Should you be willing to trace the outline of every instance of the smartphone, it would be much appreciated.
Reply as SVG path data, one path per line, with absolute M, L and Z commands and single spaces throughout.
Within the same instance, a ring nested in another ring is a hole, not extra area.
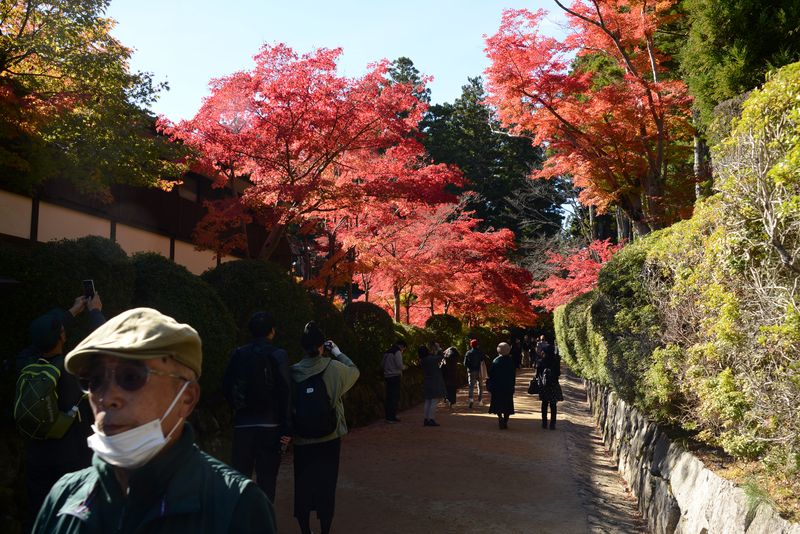
M 85 298 L 90 299 L 94 297 L 95 291 L 94 283 L 92 279 L 83 280 L 83 293 Z

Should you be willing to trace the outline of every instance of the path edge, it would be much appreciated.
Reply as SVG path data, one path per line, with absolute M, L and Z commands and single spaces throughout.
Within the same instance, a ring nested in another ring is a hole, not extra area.
M 653 534 L 691 533 L 750 534 L 760 533 L 783 534 L 800 534 L 800 524 L 788 522 L 766 503 L 751 503 L 743 489 L 715 474 L 693 455 L 671 441 L 660 428 L 623 400 L 611 388 L 583 379 L 591 411 L 600 429 L 604 443 L 617 465 L 618 470 L 638 500 L 638 507 Z

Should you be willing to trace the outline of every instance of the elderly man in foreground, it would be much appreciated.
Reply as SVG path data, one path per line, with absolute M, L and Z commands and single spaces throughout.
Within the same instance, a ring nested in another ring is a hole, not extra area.
M 191 426 L 185 422 L 199 400 L 202 355 L 200 338 L 194 329 L 152 309 L 140 308 L 124 312 L 93 332 L 65 357 L 66 371 L 77 376 L 83 390 L 87 392 L 94 415 L 93 433 L 88 439 L 88 445 L 94 452 L 92 467 L 66 475 L 54 485 L 39 513 L 33 531 L 42 533 L 127 532 L 221 532 L 276 533 L 273 508 L 263 492 L 251 481 L 197 448 Z

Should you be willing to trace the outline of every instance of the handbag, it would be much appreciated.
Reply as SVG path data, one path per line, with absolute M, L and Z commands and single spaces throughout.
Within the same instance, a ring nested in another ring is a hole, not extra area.
M 537 376 L 535 377 L 530 381 L 529 386 L 527 391 L 529 395 L 539 394 L 541 390 L 541 386 Z

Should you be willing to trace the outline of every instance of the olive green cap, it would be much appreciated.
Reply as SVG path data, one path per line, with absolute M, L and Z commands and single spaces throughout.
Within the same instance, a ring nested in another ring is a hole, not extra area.
M 194 328 L 186 324 L 179 323 L 174 319 L 150 308 L 135 308 L 121 313 L 102 325 L 90 334 L 65 356 L 65 367 L 68 372 L 75 374 L 86 365 L 87 360 L 93 355 L 104 354 L 129 359 L 144 360 L 165 357 L 170 357 L 194 371 L 199 378 L 201 373 L 202 361 L 202 350 L 200 337 Z

